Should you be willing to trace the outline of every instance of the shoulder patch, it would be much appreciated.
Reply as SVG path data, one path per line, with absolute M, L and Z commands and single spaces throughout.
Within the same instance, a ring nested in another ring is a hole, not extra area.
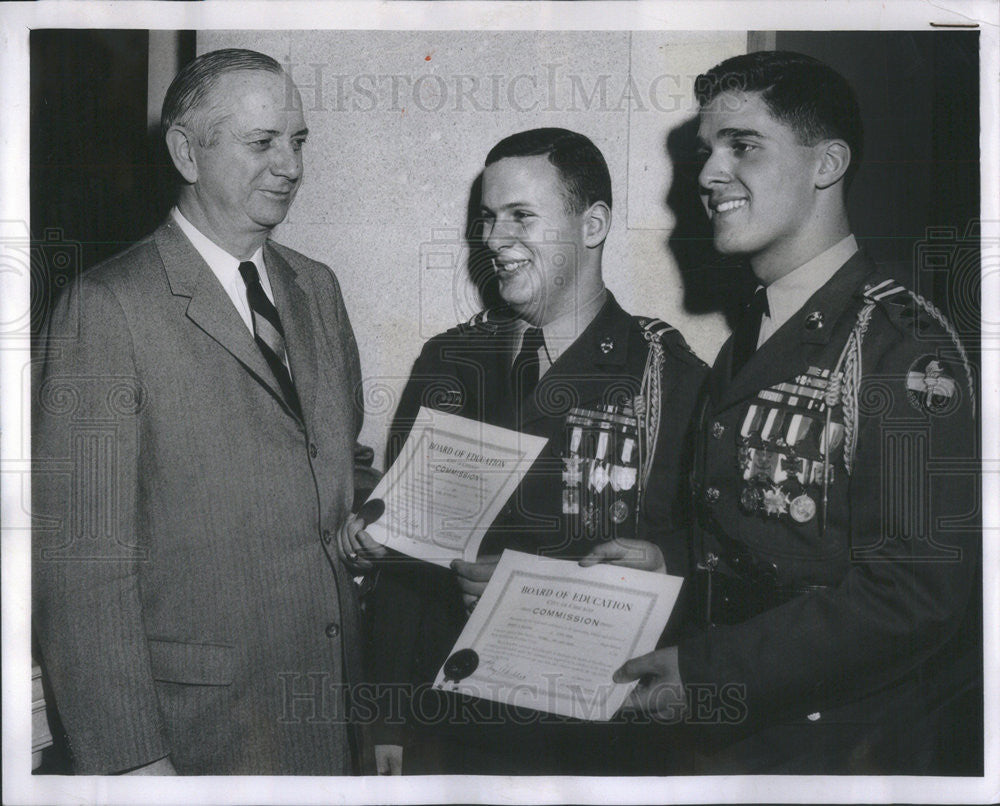
M 911 405 L 918 410 L 932 415 L 945 415 L 957 410 L 962 390 L 957 382 L 954 369 L 944 360 L 934 355 L 922 355 L 909 367 L 906 378 L 907 397 Z

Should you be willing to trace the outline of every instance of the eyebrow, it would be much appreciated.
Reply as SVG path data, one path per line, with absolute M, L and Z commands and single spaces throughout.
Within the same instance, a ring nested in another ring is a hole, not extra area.
M 278 130 L 257 128 L 244 133 L 243 137 L 251 137 L 263 135 L 278 136 L 282 134 L 282 132 Z M 293 137 L 307 136 L 309 132 L 308 128 L 304 128 L 291 135 Z
M 756 130 L 751 129 L 731 128 L 724 128 L 717 131 L 717 136 L 722 138 L 733 139 L 747 137 L 752 137 L 765 138 L 764 134 Z
M 498 209 L 498 211 L 504 211 L 520 207 L 532 207 L 533 203 L 526 201 L 514 201 L 501 205 Z M 481 203 L 480 207 L 483 212 L 496 212 L 486 205 Z

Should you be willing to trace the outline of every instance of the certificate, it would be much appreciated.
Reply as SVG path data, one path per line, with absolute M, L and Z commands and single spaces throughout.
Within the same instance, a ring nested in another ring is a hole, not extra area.
M 371 494 L 369 501 L 382 500 L 385 505 L 384 514 L 366 526 L 367 533 L 378 542 L 407 555 L 446 567 L 454 559 L 475 560 L 483 536 L 548 441 L 542 438 L 421 407 L 413 427 L 398 457 Z
M 574 561 L 550 559 L 508 550 L 503 553 L 492 578 L 435 681 L 435 687 L 526 708 L 592 721 L 609 721 L 620 708 L 634 683 L 615 684 L 611 674 L 629 658 L 654 650 L 680 592 L 682 578 L 604 564 L 584 568 Z

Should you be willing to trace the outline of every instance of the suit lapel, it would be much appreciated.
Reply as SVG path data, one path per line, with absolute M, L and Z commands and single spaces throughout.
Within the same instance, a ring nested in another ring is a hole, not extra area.
M 188 298 L 186 313 L 187 318 L 214 340 L 230 354 L 284 405 L 284 399 L 275 379 L 252 335 L 227 294 L 200 255 L 173 220 L 169 219 L 154 234 L 171 291 L 175 296 Z
M 305 282 L 279 254 L 269 242 L 265 246 L 265 263 L 279 316 L 285 333 L 285 340 L 293 381 L 303 409 L 303 417 L 312 412 L 316 394 L 317 362 L 315 334 L 319 331 L 315 328 L 310 309 L 311 290 L 301 284 Z
M 873 264 L 859 251 L 786 322 L 751 357 L 730 382 L 729 375 L 732 350 L 732 338 L 726 342 L 713 368 L 710 385 L 715 410 L 724 409 L 764 389 L 803 372 L 810 366 L 829 343 L 835 326 L 853 300 L 861 280 L 875 270 Z M 817 319 L 823 324 L 819 327 L 815 326 Z

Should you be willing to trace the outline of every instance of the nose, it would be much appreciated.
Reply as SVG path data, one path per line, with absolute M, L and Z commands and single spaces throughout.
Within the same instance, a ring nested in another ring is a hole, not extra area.
M 303 170 L 302 156 L 301 151 L 290 140 L 280 144 L 271 149 L 272 156 L 271 171 L 274 175 L 283 177 L 295 183 L 301 177 Z
M 510 245 L 513 241 L 512 229 L 511 224 L 503 222 L 497 219 L 484 221 L 483 234 L 483 240 L 489 249 L 497 253 L 504 247 Z
M 728 164 L 718 150 L 713 150 L 706 160 L 699 173 L 698 178 L 699 187 L 706 192 L 710 191 L 713 185 L 728 182 L 731 176 Z

